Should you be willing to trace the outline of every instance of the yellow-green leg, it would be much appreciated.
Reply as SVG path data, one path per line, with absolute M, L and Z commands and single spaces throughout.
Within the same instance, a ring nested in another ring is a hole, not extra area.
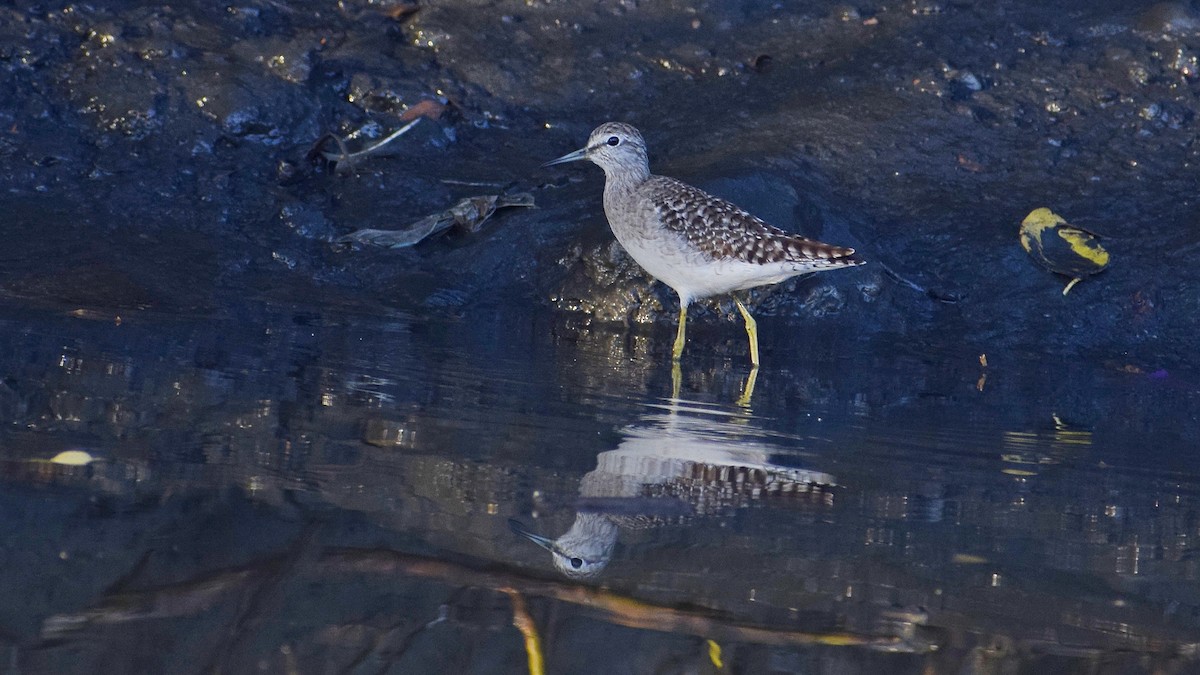
M 757 333 L 757 325 L 755 320 L 740 299 L 734 297 L 737 307 L 744 319 L 749 341 L 751 362 L 755 366 L 759 366 L 758 340 Z
M 678 323 L 677 334 L 673 347 L 672 358 L 677 363 L 680 359 L 684 348 L 685 341 L 687 310 L 687 304 L 681 301 Z
M 736 402 L 738 406 L 745 408 L 749 408 L 754 391 L 759 369 L 757 365 L 751 367 L 751 369 L 746 382 L 742 393 L 740 397 Z

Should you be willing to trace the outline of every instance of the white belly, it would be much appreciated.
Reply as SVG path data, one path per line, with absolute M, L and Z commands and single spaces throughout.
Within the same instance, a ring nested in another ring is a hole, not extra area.
M 634 260 L 650 275 L 668 285 L 678 293 L 682 302 L 689 303 L 694 300 L 777 283 L 806 272 L 794 263 L 756 264 L 733 260 L 714 260 L 705 254 L 686 248 L 682 239 L 668 235 L 664 238 L 644 238 L 614 231 L 618 240 Z

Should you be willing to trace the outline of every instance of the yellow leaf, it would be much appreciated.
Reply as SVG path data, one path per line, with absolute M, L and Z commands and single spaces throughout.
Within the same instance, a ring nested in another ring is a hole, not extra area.
M 86 466 L 97 459 L 85 451 L 77 450 L 62 451 L 49 460 L 50 463 L 69 466 Z
M 1083 278 L 1103 271 L 1110 262 L 1110 255 L 1100 244 L 1096 235 L 1083 229 L 1071 225 L 1049 209 L 1044 207 L 1033 210 L 1021 223 L 1019 240 L 1023 249 L 1041 265 L 1053 272 L 1069 277 L 1071 281 L 1063 291 L 1064 296 Z
M 718 643 L 711 639 L 707 639 L 706 642 L 708 649 L 708 655 L 711 661 L 717 669 L 722 669 L 724 668 L 721 655 L 721 649 Z

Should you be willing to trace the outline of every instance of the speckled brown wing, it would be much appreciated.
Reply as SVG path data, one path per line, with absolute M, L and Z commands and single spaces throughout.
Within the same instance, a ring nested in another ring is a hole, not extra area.
M 849 266 L 862 263 L 853 257 L 854 249 L 829 245 L 784 232 L 730 203 L 677 180 L 653 175 L 644 187 L 664 226 L 683 235 L 692 245 L 708 254 L 715 260 L 739 260 L 756 264 L 795 262 L 816 268 Z

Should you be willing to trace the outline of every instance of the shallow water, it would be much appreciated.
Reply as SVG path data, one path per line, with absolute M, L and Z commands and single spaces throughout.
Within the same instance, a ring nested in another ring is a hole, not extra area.
M 1192 667 L 1200 621 L 1197 497 L 1200 473 L 1192 442 L 1178 433 L 1181 418 L 1195 420 L 1196 388 L 1193 375 L 1064 362 L 1025 353 L 986 354 L 963 346 L 841 336 L 835 328 L 763 319 L 764 361 L 751 395 L 741 327 L 709 317 L 692 327 L 678 398 L 671 397 L 670 328 L 583 327 L 499 307 L 470 317 L 355 313 L 248 302 L 229 319 L 143 313 L 8 311 L 3 319 L 4 513 L 3 617 L 10 664 L 23 671 L 528 672 L 506 587 L 525 598 L 551 672 L 695 672 L 715 669 L 706 638 L 720 646 L 719 661 L 736 672 L 791 672 L 837 667 L 904 672 L 989 672 L 1002 667 L 1088 672 L 1099 664 L 1174 673 Z M 587 550 L 589 576 L 558 572 L 548 552 L 509 529 L 513 519 L 530 531 Z M 67 450 L 84 450 L 95 460 L 83 466 L 45 462 Z M 592 523 L 585 537 L 563 537 L 579 522 Z M 573 596 L 581 585 L 609 595 Z

